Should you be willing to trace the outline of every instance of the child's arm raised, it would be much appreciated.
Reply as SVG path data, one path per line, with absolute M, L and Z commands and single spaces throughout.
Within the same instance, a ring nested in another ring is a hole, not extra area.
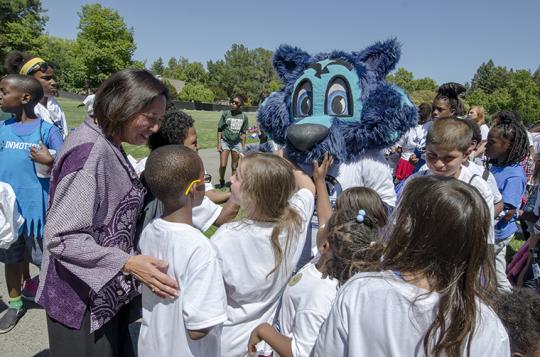
M 311 178 L 304 172 L 300 169 L 299 168 L 295 168 L 294 170 L 294 174 L 296 183 L 298 190 L 305 188 L 312 192 L 313 195 L 315 195 L 316 190 L 313 182 Z
M 293 357 L 291 345 L 291 338 L 285 336 L 276 331 L 274 327 L 267 323 L 263 323 L 254 329 L 251 334 L 249 339 L 248 346 L 248 351 L 251 355 L 257 352 L 257 347 L 256 347 L 259 342 L 264 341 L 270 345 L 274 351 L 275 351 L 282 357 Z
M 325 153 L 324 158 L 320 166 L 317 161 L 313 161 L 313 179 L 314 179 L 317 196 L 317 213 L 319 225 L 322 228 L 328 221 L 333 212 L 331 204 L 326 185 L 325 179 L 328 172 L 333 163 L 333 157 L 328 155 L 328 153 Z

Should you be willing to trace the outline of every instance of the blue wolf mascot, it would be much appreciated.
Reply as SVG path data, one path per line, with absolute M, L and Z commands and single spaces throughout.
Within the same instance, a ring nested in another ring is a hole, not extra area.
M 384 42 L 378 42 L 359 52 L 348 52 L 338 51 L 311 55 L 296 47 L 282 45 L 274 53 L 273 64 L 284 86 L 280 91 L 272 93 L 261 106 L 258 113 L 258 120 L 261 127 L 276 143 L 285 146 L 286 156 L 310 173 L 313 160 L 321 161 L 326 151 L 336 159 L 327 180 L 331 195 L 337 196 L 341 191 L 353 186 L 367 186 L 377 191 L 387 206 L 394 207 L 396 199 L 391 172 L 384 157 L 383 149 L 390 147 L 405 133 L 417 124 L 417 109 L 402 89 L 386 82 L 386 76 L 396 65 L 400 56 L 400 46 L 395 38 Z

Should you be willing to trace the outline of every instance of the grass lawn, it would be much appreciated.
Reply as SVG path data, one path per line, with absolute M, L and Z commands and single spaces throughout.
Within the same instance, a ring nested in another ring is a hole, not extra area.
M 220 116 L 220 112 L 199 111 L 185 110 L 185 112 L 192 116 L 195 121 L 195 125 L 197 132 L 199 145 L 203 149 L 216 147 L 217 133 L 217 123 Z M 86 107 L 77 107 L 78 101 L 59 97 L 58 100 L 65 113 L 70 128 L 74 128 L 80 125 L 86 116 Z M 138 159 L 142 158 L 148 155 L 148 150 L 146 146 L 136 146 L 125 144 L 124 147 L 127 153 Z M 255 113 L 247 113 L 249 120 L 249 126 L 253 126 L 256 121 Z M 248 139 L 248 142 L 258 142 L 253 139 Z

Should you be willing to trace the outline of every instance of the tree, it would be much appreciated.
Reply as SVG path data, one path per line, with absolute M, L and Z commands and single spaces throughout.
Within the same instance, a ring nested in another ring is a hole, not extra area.
M 187 83 L 177 97 L 181 100 L 186 101 L 202 102 L 207 103 L 212 103 L 214 100 L 214 94 L 211 89 L 208 88 L 202 84 L 198 83 Z
M 412 72 L 408 71 L 404 68 L 398 68 L 396 72 L 387 76 L 387 82 L 392 83 L 402 88 L 410 94 L 415 91 L 436 91 L 438 86 L 435 80 L 428 77 L 417 79 L 415 79 Z
M 163 60 L 160 56 L 152 65 L 151 67 L 151 71 L 156 75 L 163 75 L 164 69 L 165 69 L 164 65 Z
M 471 85 L 471 90 L 482 89 L 486 94 L 490 94 L 499 89 L 505 87 L 509 75 L 509 71 L 505 67 L 495 66 L 494 62 L 490 59 L 487 63 L 482 63 L 477 70 L 472 80 Z
M 83 5 L 79 13 L 80 21 L 74 54 L 82 63 L 84 71 L 84 77 L 78 79 L 77 84 L 81 89 L 87 80 L 92 86 L 96 86 L 115 72 L 132 66 L 132 56 L 136 48 L 133 37 L 133 29 L 127 27 L 122 17 L 115 10 L 103 7 L 99 4 Z
M 0 73 L 3 73 L 3 63 L 6 54 L 13 50 L 18 50 L 23 52 L 30 51 L 37 51 L 40 47 L 40 37 L 48 19 L 44 14 L 44 10 L 42 9 L 40 0 L 14 0 L 8 1 L 2 0 L 0 3 Z
M 272 66 L 272 52 L 262 48 L 258 48 L 251 50 L 241 44 L 233 44 L 230 50 L 227 51 L 223 60 L 219 60 L 215 62 L 211 61 L 207 62 L 208 74 L 208 85 L 214 92 L 219 99 L 226 99 L 238 94 L 242 94 L 246 99 L 246 104 L 258 104 L 270 93 L 276 88 L 280 86 L 277 76 Z
M 531 74 L 528 70 L 517 70 L 510 73 L 508 81 L 507 88 L 510 98 L 509 109 L 515 110 L 519 112 L 523 120 L 528 123 L 532 123 L 540 121 L 540 100 L 538 87 Z
M 54 64 L 56 68 L 56 78 L 59 88 L 72 92 L 80 90 L 76 85 L 78 78 L 84 78 L 84 67 L 78 57 L 74 56 L 75 41 L 47 35 L 42 35 L 40 39 L 41 47 L 35 54 L 45 59 L 49 62 Z

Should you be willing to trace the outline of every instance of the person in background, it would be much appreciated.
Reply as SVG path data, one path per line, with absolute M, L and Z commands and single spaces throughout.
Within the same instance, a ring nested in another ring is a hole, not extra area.
M 90 92 L 81 103 L 79 103 L 77 107 L 79 107 L 86 106 L 87 110 L 88 116 L 93 117 L 93 109 L 95 98 L 95 93 L 92 92 L 94 91 L 90 91 Z
M 13 329 L 26 310 L 23 303 L 22 298 L 33 301 L 37 287 L 31 288 L 32 281 L 29 277 L 29 261 L 40 267 L 42 259 L 44 229 L 49 190 L 49 179 L 45 172 L 38 171 L 35 165 L 42 165 L 48 172 L 55 161 L 48 149 L 59 151 L 63 143 L 62 136 L 57 128 L 36 115 L 34 108 L 44 94 L 41 84 L 34 77 L 15 74 L 11 74 L 0 80 L 0 106 L 2 110 L 15 116 L 0 123 L 0 181 L 10 184 L 15 194 L 17 207 L 26 224 L 18 230 L 18 240 L 6 249 L 0 249 L 0 261 L 5 263 L 5 274 L 9 300 L 8 307 L 0 319 L 0 333 L 5 333 Z
M 240 152 L 246 148 L 246 132 L 249 126 L 247 115 L 240 110 L 244 103 L 242 96 L 236 96 L 231 99 L 231 105 L 230 110 L 223 112 L 218 123 L 217 144 L 217 150 L 220 154 L 220 162 L 219 173 L 220 177 L 219 188 L 225 187 L 225 182 L 224 178 L 228 160 L 229 152 L 231 156 L 231 176 L 234 176 L 237 168 L 240 156 Z
M 42 100 L 35 106 L 35 113 L 44 120 L 56 126 L 60 130 L 65 140 L 69 130 L 64 112 L 56 99 L 58 93 L 55 78 L 55 66 L 41 58 L 19 52 L 20 51 L 13 51 L 6 55 L 4 66 L 9 73 L 17 73 L 34 77 L 41 83 L 44 93 Z
M 451 82 L 442 84 L 438 89 L 432 105 L 432 113 L 431 117 L 433 121 L 441 118 L 453 116 L 461 117 L 465 115 L 464 103 L 459 96 L 467 90 L 462 84 Z
M 501 111 L 494 115 L 494 125 L 489 132 L 485 153 L 489 160 L 489 167 L 496 180 L 499 191 L 502 195 L 504 208 L 502 213 L 498 217 L 498 222 L 495 226 L 495 263 L 498 288 L 503 291 L 511 291 L 511 286 L 506 274 L 506 248 L 518 229 L 516 223 L 519 211 L 522 205 L 527 182 L 524 170 L 520 163 L 527 157 L 529 147 L 526 129 L 520 121 L 516 119 L 515 113 L 508 111 Z
M 488 125 L 486 124 L 485 111 L 484 107 L 480 106 L 472 106 L 468 113 L 468 118 L 476 122 L 480 129 L 481 135 L 481 140 L 477 147 L 471 155 L 471 160 L 479 159 L 477 161 L 478 164 L 482 164 L 482 158 L 485 151 L 485 147 L 487 140 L 489 129 Z

